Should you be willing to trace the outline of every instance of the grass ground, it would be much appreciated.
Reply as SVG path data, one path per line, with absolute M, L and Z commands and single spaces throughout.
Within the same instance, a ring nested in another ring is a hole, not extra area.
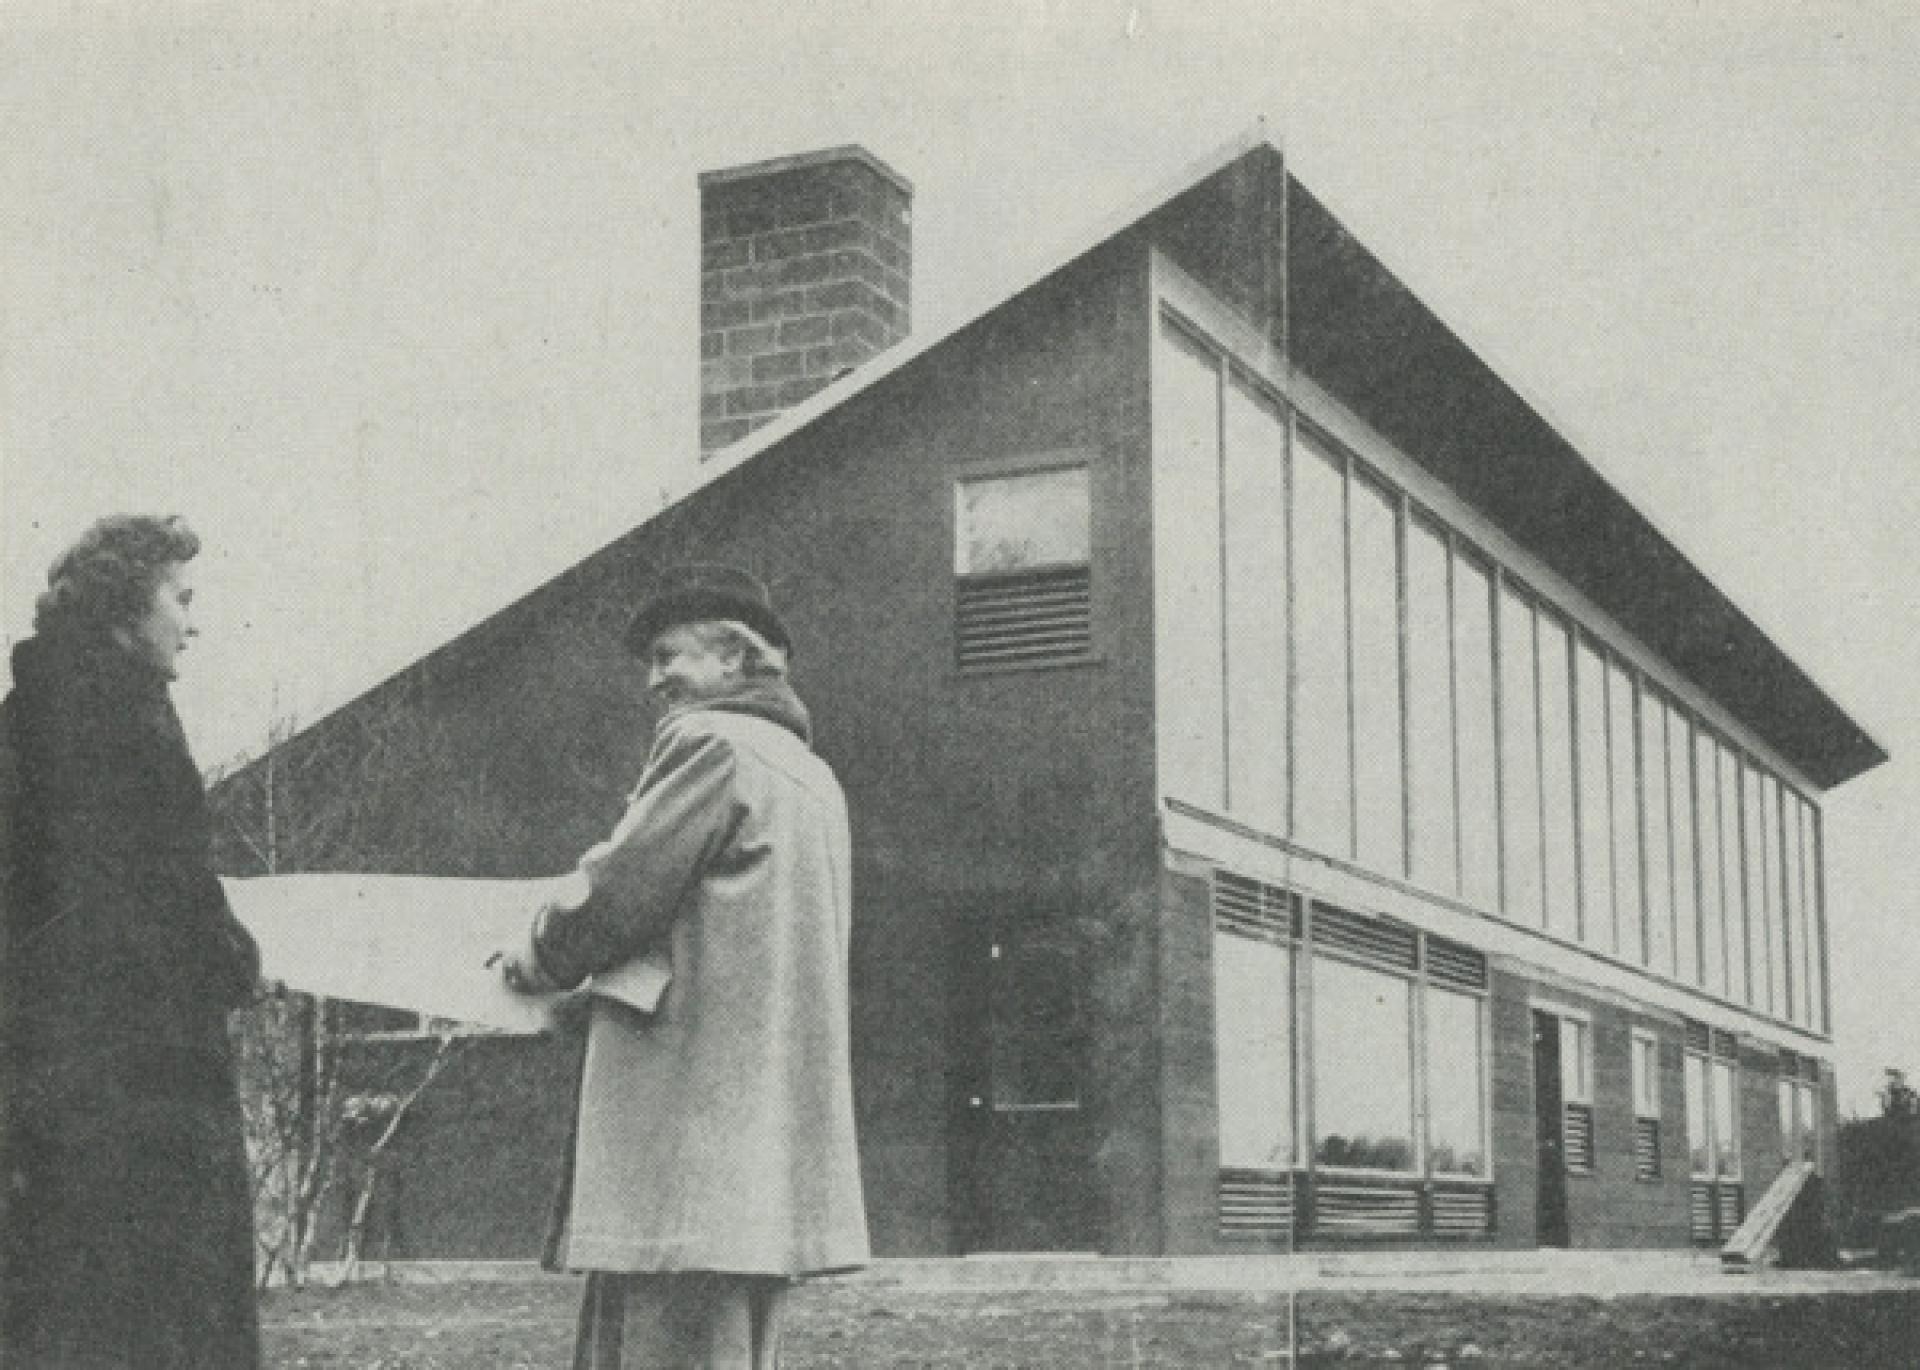
M 1292 1309 L 1300 1366 L 1376 1365 L 1472 1367 L 1476 1370 L 1676 1366 L 1696 1370 L 1863 1370 L 1920 1367 L 1920 1293 L 1915 1291 L 1782 1296 L 1590 1298 L 1303 1292 Z M 784 1364 L 794 1370 L 846 1367 L 1083 1370 L 1099 1367 L 1226 1367 L 1288 1364 L 1289 1305 L 1285 1295 L 1222 1293 L 1130 1294 L 1073 1290 L 998 1292 L 876 1288 L 832 1283 L 804 1287 L 793 1304 Z M 263 1307 L 270 1366 L 278 1370 L 544 1370 L 568 1365 L 577 1285 L 555 1282 L 424 1286 L 367 1284 L 346 1289 L 275 1292 Z

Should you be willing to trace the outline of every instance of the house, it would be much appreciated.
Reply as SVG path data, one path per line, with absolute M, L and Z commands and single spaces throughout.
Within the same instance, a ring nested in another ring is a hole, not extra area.
M 1006 300 L 942 336 L 908 341 L 907 182 L 860 149 L 839 149 L 704 177 L 704 473 L 660 514 L 290 741 L 276 763 L 295 812 L 351 785 L 353 812 L 312 864 L 501 875 L 558 872 L 611 825 L 645 752 L 648 719 L 618 629 L 657 568 L 686 559 L 733 560 L 766 578 L 796 637 L 795 678 L 850 799 L 856 837 L 855 1080 L 874 1241 L 884 1255 L 1058 1249 L 1179 1254 L 1367 1244 L 1648 1247 L 1720 1242 L 1788 1161 L 1835 1155 L 1822 796 L 1886 753 L 1523 398 L 1350 234 L 1257 136 L 1226 150 Z M 387 1255 L 530 1257 L 570 1108 L 570 1048 L 552 1039 L 481 1038 L 422 1102 L 385 1193 Z

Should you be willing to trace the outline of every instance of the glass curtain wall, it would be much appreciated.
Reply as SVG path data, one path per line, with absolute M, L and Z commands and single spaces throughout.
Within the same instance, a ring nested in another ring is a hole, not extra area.
M 1301 420 L 1227 352 L 1169 313 L 1161 327 L 1153 364 L 1155 598 L 1160 770 L 1165 795 L 1333 857 L 1816 1031 L 1826 1020 L 1816 805 L 1631 660 L 1354 454 Z

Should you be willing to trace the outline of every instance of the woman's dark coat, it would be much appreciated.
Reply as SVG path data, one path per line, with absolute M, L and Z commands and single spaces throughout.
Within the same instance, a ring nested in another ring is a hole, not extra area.
M 241 1116 L 226 1029 L 227 1012 L 246 1000 L 258 974 L 258 950 L 232 916 L 210 862 L 208 803 L 161 676 L 114 642 L 43 635 L 16 646 L 0 741 L 11 754 L 7 833 L 7 1366 L 249 1370 L 259 1364 L 251 1206 Z

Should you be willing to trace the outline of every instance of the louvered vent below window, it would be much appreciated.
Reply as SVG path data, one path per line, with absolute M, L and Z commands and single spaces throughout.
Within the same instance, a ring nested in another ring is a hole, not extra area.
M 1660 1124 L 1657 1118 L 1638 1117 L 1635 1121 L 1634 1152 L 1635 1176 L 1641 1180 L 1657 1180 L 1661 1174 Z
M 1739 1227 L 1745 1216 L 1743 1187 L 1737 1183 L 1722 1181 L 1716 1186 L 1717 1213 L 1719 1224 L 1719 1236 L 1723 1239 L 1731 1234 Z
M 1479 952 L 1430 936 L 1427 940 L 1428 973 L 1432 982 L 1439 985 L 1482 992 L 1487 986 L 1487 965 L 1485 957 Z
M 1300 912 L 1298 899 L 1281 889 L 1224 871 L 1215 871 L 1213 891 L 1213 905 L 1216 924 L 1221 930 L 1267 940 L 1292 941 L 1300 937 Z
M 1432 1222 L 1434 1235 L 1438 1237 L 1465 1238 L 1483 1237 L 1492 1235 L 1494 1208 L 1492 1187 L 1487 1185 L 1460 1186 L 1436 1185 L 1432 1197 Z
M 1690 1198 L 1690 1219 L 1692 1240 L 1698 1244 L 1712 1244 L 1715 1238 L 1714 1217 L 1714 1185 L 1712 1181 L 1696 1180 L 1692 1182 Z
M 1003 575 L 965 577 L 957 585 L 957 659 L 960 667 L 1036 666 L 1085 660 L 1091 653 L 1090 574 L 1085 565 Z
M 1593 1112 L 1589 1104 L 1569 1101 L 1564 1104 L 1564 1119 L 1563 1134 L 1565 1163 L 1568 1170 L 1585 1173 L 1594 1170 Z
M 1368 919 L 1336 909 L 1315 907 L 1313 923 L 1313 941 L 1318 948 L 1342 953 L 1366 964 L 1393 971 L 1412 971 L 1416 963 L 1416 936 L 1413 930 L 1382 920 Z
M 1341 1181 L 1322 1181 L 1315 1189 L 1314 1221 L 1317 1230 L 1325 1233 L 1376 1236 L 1418 1235 L 1420 1225 L 1419 1196 L 1412 1182 Z
M 1292 1174 L 1233 1169 L 1225 1169 L 1219 1175 L 1219 1214 L 1221 1235 L 1226 1238 L 1254 1240 L 1283 1239 L 1291 1233 L 1294 1220 L 1294 1180 Z

